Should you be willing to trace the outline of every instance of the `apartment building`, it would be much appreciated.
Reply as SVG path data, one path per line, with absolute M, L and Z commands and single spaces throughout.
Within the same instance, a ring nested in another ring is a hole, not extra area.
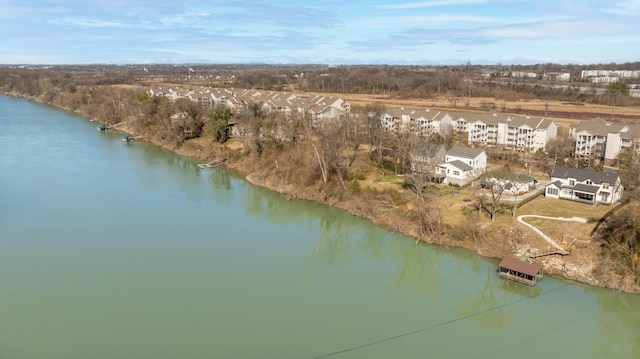
M 546 119 L 527 116 L 520 116 L 506 115 L 494 113 L 486 113 L 488 114 L 469 115 L 467 120 L 468 122 L 468 142 L 477 146 L 486 147 L 484 146 L 528 152 L 534 152 L 540 149 L 544 150 L 548 142 L 557 136 L 557 124 L 553 121 Z
M 575 146 L 574 153 L 579 158 L 602 161 L 606 165 L 614 165 L 621 150 L 628 147 L 640 150 L 640 126 L 609 122 L 601 119 L 594 119 L 575 124 L 570 126 L 570 134 L 575 141 Z

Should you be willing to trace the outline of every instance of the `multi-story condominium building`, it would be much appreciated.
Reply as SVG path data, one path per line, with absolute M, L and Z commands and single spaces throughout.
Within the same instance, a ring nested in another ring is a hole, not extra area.
M 614 165 L 621 150 L 627 147 L 631 147 L 640 151 L 640 126 L 608 122 L 601 119 L 594 119 L 575 124 L 570 126 L 570 134 L 575 140 L 575 147 L 574 152 L 577 157 L 582 158 L 602 161 L 606 165 Z
M 540 149 L 545 149 L 548 142 L 557 136 L 557 124 L 553 121 L 547 119 L 524 116 L 503 115 L 494 113 L 469 115 L 468 122 L 468 143 L 480 146 L 485 146 L 529 152 L 534 152 Z
M 251 103 L 259 104 L 262 110 L 268 112 L 279 112 L 288 116 L 295 114 L 308 115 L 316 126 L 326 120 L 333 120 L 350 114 L 350 103 L 338 97 L 319 95 L 312 96 L 308 98 L 300 98 L 291 93 L 270 91 L 265 92 L 248 89 L 222 89 L 206 87 L 201 87 L 197 89 L 174 87 L 153 86 L 148 92 L 150 96 L 167 97 L 173 101 L 183 98 L 197 102 L 207 108 L 216 105 L 223 105 L 232 109 L 236 109 Z
M 449 129 L 453 129 L 453 117 L 449 114 L 442 111 L 427 109 L 419 110 L 400 107 L 395 107 L 387 109 L 381 117 L 381 123 L 383 128 L 390 131 L 404 131 L 413 133 L 420 136 L 425 136 L 431 133 L 438 133 L 442 134 Z
M 381 123 L 383 128 L 387 130 L 405 131 L 409 131 L 417 135 L 424 136 L 434 133 L 438 133 L 444 136 L 448 131 L 467 132 L 468 130 L 467 112 L 444 111 L 429 109 L 418 110 L 401 107 L 394 107 L 387 109 L 381 117 Z

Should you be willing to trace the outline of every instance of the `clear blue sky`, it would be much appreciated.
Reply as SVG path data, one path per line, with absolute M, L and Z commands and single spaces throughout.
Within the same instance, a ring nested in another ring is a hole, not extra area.
M 162 0 L 0 0 L 0 64 L 166 63 L 312 63 L 335 64 L 456 64 L 469 62 L 479 64 L 527 64 L 547 62 L 580 64 L 640 61 L 640 0 L 315 0 L 226 0 L 222 1 Z

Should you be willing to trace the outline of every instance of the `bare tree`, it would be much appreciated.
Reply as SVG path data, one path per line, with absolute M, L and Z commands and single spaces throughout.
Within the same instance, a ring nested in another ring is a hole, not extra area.
M 420 201 L 424 202 L 423 192 L 424 188 L 432 174 L 433 168 L 429 162 L 430 150 L 430 146 L 436 145 L 428 142 L 427 139 L 411 134 L 406 135 L 407 148 L 406 159 L 407 163 L 404 169 L 404 174 L 410 181 L 413 187 L 417 197 Z
M 631 147 L 627 147 L 620 152 L 617 159 L 618 165 L 621 171 L 620 175 L 621 177 L 621 182 L 624 183 L 625 195 L 627 198 L 632 197 L 640 198 L 640 155 L 637 150 Z
M 510 172 L 501 171 L 499 172 L 491 172 L 486 174 L 486 177 L 478 182 L 479 209 L 482 208 L 488 212 L 492 221 L 495 220 L 496 215 L 502 208 L 500 201 L 504 193 L 508 189 L 506 185 L 513 176 Z
M 609 216 L 603 225 L 598 229 L 598 238 L 602 241 L 604 249 L 604 254 L 610 258 L 612 263 L 616 266 L 617 271 L 630 276 L 634 277 L 636 281 L 640 272 L 640 217 L 636 215 L 640 207 L 639 202 L 633 202 L 622 209 Z
M 322 130 L 322 136 L 324 155 L 329 168 L 335 172 L 344 190 L 346 191 L 345 176 L 353 164 L 356 158 L 356 152 L 358 143 L 357 136 L 357 131 L 355 122 L 348 116 L 333 122 L 331 126 L 325 126 Z
M 547 155 L 547 159 L 553 159 L 554 164 L 560 164 L 565 165 L 565 159 L 569 159 L 573 160 L 573 153 L 575 149 L 575 143 L 573 139 L 567 135 L 558 136 L 550 141 L 546 144 Z
M 365 126 L 367 130 L 367 134 L 368 144 L 371 151 L 376 150 L 377 155 L 376 159 L 379 166 L 382 162 L 382 149 L 387 133 L 383 127 L 381 120 L 386 110 L 385 106 L 379 103 L 366 105 L 364 109 L 365 115 Z

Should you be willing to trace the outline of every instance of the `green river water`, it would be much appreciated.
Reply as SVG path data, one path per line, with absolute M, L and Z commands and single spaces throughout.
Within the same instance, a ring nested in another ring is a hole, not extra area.
M 339 210 L 304 201 L 288 200 L 273 192 L 252 186 L 224 166 L 201 171 L 192 160 L 141 142 L 123 143 L 116 132 L 98 132 L 95 124 L 79 116 L 22 99 L 0 96 L 0 358 L 66 358 L 577 358 L 640 358 L 640 297 L 545 277 L 533 288 L 499 279 L 495 271 L 496 262 L 456 249 L 422 245 Z

